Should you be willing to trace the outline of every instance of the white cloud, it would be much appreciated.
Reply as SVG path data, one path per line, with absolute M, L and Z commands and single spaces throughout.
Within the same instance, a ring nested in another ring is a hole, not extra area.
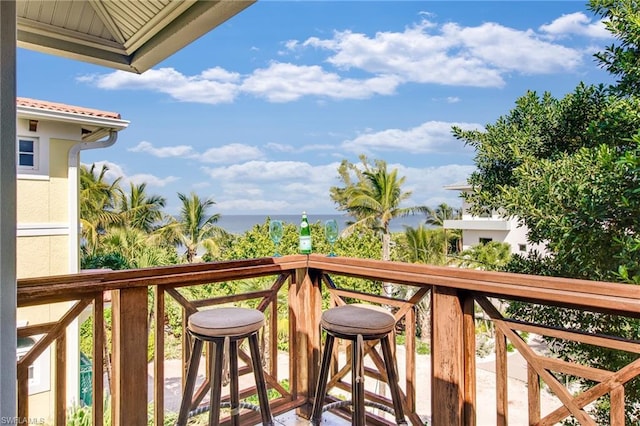
M 102 89 L 114 90 L 119 89 L 142 90 L 149 90 L 167 94 L 179 101 L 215 104 L 232 102 L 236 97 L 238 90 L 237 82 L 240 78 L 240 74 L 232 72 L 217 67 L 202 71 L 199 75 L 187 76 L 172 68 L 151 69 L 141 74 L 137 74 L 121 71 L 117 71 L 107 74 L 80 77 L 80 81 L 91 83 Z
M 333 150 L 336 148 L 334 145 L 326 144 L 312 144 L 296 146 L 292 145 L 275 143 L 266 143 L 266 148 L 275 152 L 284 153 L 300 153 L 312 151 L 326 151 Z
M 431 35 L 426 32 L 432 27 L 427 21 L 408 28 L 403 32 L 378 32 L 373 37 L 349 31 L 335 32 L 333 39 L 321 40 L 314 37 L 305 41 L 303 45 L 331 50 L 335 53 L 327 61 L 340 69 L 347 70 L 354 68 L 381 75 L 394 75 L 403 82 L 433 83 L 450 85 L 455 84 L 481 87 L 502 85 L 503 81 L 498 71 L 487 66 L 476 58 L 463 52 L 459 54 L 453 51 L 462 48 L 455 39 L 448 39 L 442 34 Z
M 245 161 L 262 157 L 262 153 L 257 147 L 236 143 L 224 145 L 219 147 L 209 148 L 205 152 L 201 153 L 196 152 L 191 146 L 186 145 L 182 145 L 163 147 L 155 147 L 151 142 L 143 141 L 134 147 L 127 149 L 131 152 L 138 152 L 147 153 L 159 158 L 177 157 L 195 159 L 201 162 L 208 163 L 231 163 L 239 161 Z
M 526 74 L 554 72 L 560 70 L 572 70 L 580 64 L 583 54 L 580 49 L 574 49 L 542 40 L 535 32 L 517 30 L 494 23 L 487 23 L 474 27 L 463 27 L 453 22 L 438 26 L 424 19 L 420 24 L 405 28 L 404 32 L 378 32 L 373 37 L 349 31 L 336 32 L 332 39 L 309 38 L 301 45 L 330 50 L 335 53 L 327 61 L 341 69 L 357 68 L 373 73 L 395 75 L 407 82 L 486 87 L 490 86 L 497 87 L 504 85 L 503 73 L 513 70 Z
M 167 185 L 180 179 L 179 177 L 169 176 L 163 178 L 150 174 L 140 174 L 128 175 L 123 167 L 115 163 L 107 161 L 98 161 L 94 163 L 96 172 L 98 172 L 102 169 L 103 165 L 109 169 L 105 174 L 105 180 L 108 182 L 114 182 L 117 178 L 121 178 L 120 183 L 121 187 L 127 188 L 131 182 L 136 185 L 143 183 L 146 183 L 148 187 L 164 187 Z M 90 168 L 90 165 L 84 165 Z
M 118 178 L 125 175 L 122 167 L 115 163 L 107 161 L 95 161 L 92 165 L 86 164 L 82 164 L 89 168 L 93 165 L 94 167 L 94 174 L 98 174 L 102 170 L 103 166 L 106 166 L 108 170 L 104 175 L 104 179 L 108 182 L 112 183 Z
M 296 148 L 292 145 L 276 143 L 268 143 L 264 146 L 268 149 L 277 152 L 281 152 L 288 153 L 295 152 Z
M 186 145 L 181 145 L 165 147 L 158 148 L 154 147 L 152 143 L 146 141 L 142 141 L 134 147 L 126 149 L 131 152 L 143 152 L 148 153 L 156 157 L 162 158 L 173 157 L 187 157 L 194 154 L 193 147 Z
M 394 165 L 389 167 L 398 168 L 398 175 L 406 177 L 406 186 L 404 189 L 413 193 L 408 205 L 424 205 L 432 207 L 444 202 L 453 206 L 460 206 L 461 202 L 458 192 L 444 189 L 444 186 L 454 184 L 465 183 L 470 175 L 475 170 L 475 166 L 451 164 L 441 166 L 422 168 L 408 167 L 401 165 Z
M 551 43 L 542 39 L 532 31 L 522 31 L 511 29 L 495 23 L 486 23 L 480 26 L 463 28 L 455 24 L 446 24 L 443 28 L 443 33 L 448 40 L 456 40 L 458 46 L 463 49 L 463 53 L 470 55 L 485 66 L 502 72 L 516 71 L 524 74 L 547 74 L 555 72 L 575 70 L 582 62 L 583 56 L 582 50 Z
M 211 168 L 205 167 L 202 170 L 212 178 L 227 181 L 232 181 L 236 180 L 244 182 L 268 182 L 282 179 L 289 180 L 299 178 L 312 179 L 320 173 L 324 173 L 326 166 L 321 166 L 321 171 L 317 166 L 313 166 L 306 162 L 286 161 L 276 161 L 272 162 L 262 161 L 251 161 L 241 164 L 235 164 L 224 167 Z M 337 164 L 335 164 L 333 170 L 334 174 L 337 169 Z
M 233 143 L 219 147 L 211 148 L 207 150 L 203 153 L 196 156 L 199 161 L 207 163 L 218 163 L 216 164 L 244 161 L 260 158 L 262 157 L 262 152 L 256 147 L 237 143 Z
M 205 169 L 210 178 L 215 181 L 216 191 L 216 209 L 229 214 L 258 212 L 291 214 L 303 212 L 329 213 L 335 210 L 335 205 L 329 195 L 329 188 L 341 184 L 337 175 L 338 163 L 331 163 L 314 166 L 303 162 L 248 162 L 232 166 Z M 443 189 L 445 185 L 465 182 L 471 173 L 475 170 L 474 166 L 452 164 L 435 167 L 408 167 L 398 164 L 388 164 L 389 170 L 397 168 L 400 176 L 405 176 L 406 180 L 402 190 L 413 192 L 412 196 L 404 205 L 423 205 L 434 206 L 443 202 L 458 207 L 461 203 L 458 192 Z
M 285 200 L 258 200 L 251 198 L 245 198 L 243 199 L 232 199 L 221 201 L 216 204 L 216 208 L 222 212 L 231 212 L 236 213 L 241 212 L 247 214 L 259 212 L 259 213 L 270 212 L 279 212 L 296 211 L 291 209 L 291 205 Z
M 222 196 L 216 197 L 217 205 L 223 211 L 235 211 L 290 212 L 298 213 L 304 210 L 320 212 L 329 212 L 333 210 L 328 191 L 330 187 L 338 184 L 337 175 L 338 163 L 333 163 L 315 166 L 304 162 L 284 161 L 269 162 L 265 161 L 251 161 L 246 163 L 214 168 L 204 167 L 203 170 L 215 183 Z
M 273 62 L 267 68 L 255 70 L 252 75 L 245 79 L 241 88 L 243 92 L 264 98 L 271 102 L 287 102 L 296 100 L 304 96 L 310 96 L 327 97 L 337 99 L 364 99 L 376 95 L 388 95 L 394 93 L 399 82 L 396 77 L 388 75 L 381 75 L 359 80 L 355 79 L 343 78 L 339 74 L 325 71 L 322 67 L 316 65 L 312 66 L 297 65 L 289 63 Z
M 193 184 L 192 187 L 195 189 L 200 189 L 207 188 L 211 187 L 211 182 L 205 181 L 201 181 L 203 182 L 198 182 Z
M 562 37 L 568 35 L 577 35 L 600 39 L 612 38 L 612 34 L 607 30 L 604 24 L 601 20 L 594 22 L 582 12 L 575 13 L 562 15 L 561 17 L 556 19 L 549 24 L 546 24 L 539 27 L 540 31 L 554 37 Z
M 377 132 L 369 132 L 362 134 L 351 140 L 343 142 L 343 149 L 356 153 L 378 151 L 396 151 L 412 153 L 450 152 L 462 149 L 462 143 L 452 136 L 451 129 L 454 125 L 467 130 L 484 128 L 480 125 L 472 123 L 456 123 L 436 121 L 430 121 L 409 129 L 388 129 Z
M 315 97 L 321 102 L 327 99 L 366 99 L 375 96 L 392 96 L 401 84 L 408 83 L 486 87 L 501 87 L 506 84 L 505 79 L 514 72 L 526 75 L 576 71 L 589 53 L 585 46 L 570 47 L 553 41 L 553 37 L 570 34 L 599 39 L 607 35 L 601 22 L 592 22 L 583 12 L 563 16 L 535 30 L 521 30 L 490 22 L 467 28 L 456 23 L 439 24 L 425 19 L 400 31 L 381 31 L 371 35 L 349 31 L 337 31 L 329 38 L 310 37 L 305 40 L 288 40 L 283 43 L 290 52 L 313 48 L 329 56 L 323 61 L 336 69 L 332 70 L 317 64 L 301 64 L 273 61 L 268 66 L 243 74 L 218 67 L 211 68 L 194 75 L 186 75 L 173 68 L 152 69 L 140 75 L 121 71 L 105 74 L 80 77 L 80 81 L 105 89 L 148 90 L 166 94 L 178 101 L 214 104 L 234 102 L 239 95 L 248 95 L 276 103 L 291 102 L 306 97 Z
M 180 178 L 173 176 L 169 176 L 164 178 L 160 178 L 154 175 L 150 174 L 135 174 L 127 177 L 123 177 L 123 182 L 130 182 L 136 184 L 147 183 L 147 187 L 164 187 L 169 184 L 179 180 Z

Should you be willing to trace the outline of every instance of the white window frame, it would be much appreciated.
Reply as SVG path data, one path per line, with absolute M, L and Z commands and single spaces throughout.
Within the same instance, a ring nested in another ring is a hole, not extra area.
M 40 150 L 39 142 L 39 138 L 35 137 L 25 136 L 18 136 L 16 146 L 16 166 L 19 171 L 39 171 L 39 148 Z M 20 150 L 20 141 L 27 141 L 32 142 L 33 146 L 33 166 L 20 165 L 20 155 L 22 154 Z

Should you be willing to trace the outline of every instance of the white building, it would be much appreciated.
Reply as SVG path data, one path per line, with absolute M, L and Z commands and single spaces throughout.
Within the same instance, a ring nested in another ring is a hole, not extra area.
M 512 254 L 518 254 L 525 255 L 529 252 L 535 250 L 542 254 L 547 253 L 544 245 L 530 243 L 527 237 L 528 231 L 527 227 L 518 225 L 518 217 L 509 218 L 502 216 L 499 211 L 494 211 L 487 215 L 475 216 L 470 213 L 470 206 L 463 197 L 462 212 L 462 219 L 454 220 L 444 220 L 444 229 L 458 229 L 462 230 L 462 249 L 466 250 L 478 244 L 485 244 L 492 241 L 508 243 L 511 247 Z M 470 192 L 473 188 L 468 184 L 455 184 L 446 186 L 445 189 L 454 190 L 462 192 Z

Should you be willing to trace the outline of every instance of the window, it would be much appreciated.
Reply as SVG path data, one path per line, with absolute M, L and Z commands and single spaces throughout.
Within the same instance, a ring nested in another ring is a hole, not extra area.
M 35 138 L 18 137 L 18 155 L 17 164 L 18 168 L 35 170 L 38 169 L 38 140 Z
M 483 245 L 485 245 L 493 241 L 493 239 L 491 238 L 479 238 L 479 243 Z
M 527 250 L 526 244 L 519 244 L 519 251 L 522 252 L 526 252 Z
M 37 358 L 28 368 L 28 377 L 29 395 L 39 393 L 50 389 L 50 372 L 49 368 L 50 356 L 50 348 L 47 348 L 40 357 Z M 17 359 L 20 360 L 35 345 L 36 341 L 33 337 L 17 338 Z

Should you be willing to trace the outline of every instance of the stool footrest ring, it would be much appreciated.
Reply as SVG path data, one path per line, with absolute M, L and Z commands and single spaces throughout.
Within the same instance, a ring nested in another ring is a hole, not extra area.
M 338 401 L 331 403 L 327 404 L 322 408 L 322 412 L 334 409 L 346 407 L 352 405 L 352 400 L 347 400 L 345 401 Z M 365 406 L 367 406 L 381 410 L 390 414 L 395 415 L 394 409 L 382 404 L 370 401 L 365 401 Z M 401 423 L 402 424 L 408 424 L 405 422 Z
M 210 405 L 206 405 L 197 408 L 188 412 L 188 418 L 196 416 L 209 411 L 210 409 Z M 254 404 L 243 402 L 238 403 L 238 409 L 249 409 L 260 413 L 260 407 Z M 231 402 L 222 402 L 220 405 L 221 408 L 231 408 Z

